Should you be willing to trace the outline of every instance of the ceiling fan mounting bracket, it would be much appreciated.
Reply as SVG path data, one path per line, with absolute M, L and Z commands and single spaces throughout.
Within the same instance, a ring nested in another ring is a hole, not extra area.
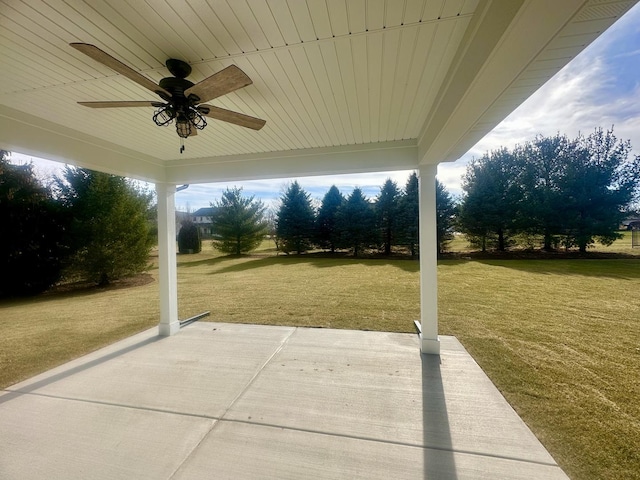
M 178 59 L 173 59 L 171 58 L 166 60 L 165 64 L 170 73 L 175 77 L 183 79 L 189 76 L 192 71 L 192 67 L 187 63 L 183 61 Z

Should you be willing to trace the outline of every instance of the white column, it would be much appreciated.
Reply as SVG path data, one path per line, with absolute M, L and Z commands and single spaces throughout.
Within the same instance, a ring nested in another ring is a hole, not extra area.
M 180 327 L 178 316 L 176 250 L 175 200 L 176 185 L 157 183 L 156 188 L 158 207 L 158 241 L 159 275 L 160 315 L 159 334 L 165 336 L 172 335 L 178 331 Z
M 420 199 L 419 212 L 420 271 L 421 313 L 421 352 L 428 354 L 440 354 L 440 343 L 438 335 L 437 281 L 437 237 L 436 224 L 437 220 L 436 213 L 436 181 L 437 165 L 421 165 L 418 170 Z

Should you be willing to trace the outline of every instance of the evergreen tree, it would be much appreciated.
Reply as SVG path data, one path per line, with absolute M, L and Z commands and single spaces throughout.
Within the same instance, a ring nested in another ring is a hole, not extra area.
M 191 254 L 200 252 L 202 243 L 201 241 L 200 230 L 196 224 L 188 218 L 182 222 L 180 230 L 178 234 L 178 251 L 182 254 Z
M 578 136 L 571 154 L 567 156 L 567 166 L 560 184 L 564 195 L 563 207 L 564 231 L 567 246 L 577 246 L 582 253 L 586 252 L 587 247 L 597 241 L 607 246 L 620 237 L 618 229 L 621 222 L 627 214 L 627 210 L 637 197 L 640 174 L 640 157 L 628 159 L 631 148 L 630 142 L 618 141 L 612 130 L 606 132 L 598 128 L 588 137 Z
M 448 243 L 453 239 L 453 235 L 452 231 L 456 209 L 455 203 L 445 186 L 436 179 L 436 205 L 437 237 L 438 253 L 442 253 L 446 251 Z
M 562 230 L 565 201 L 562 185 L 562 179 L 565 175 L 568 162 L 568 156 L 573 149 L 573 144 L 566 136 L 558 134 L 552 137 L 537 136 L 534 140 L 515 152 L 522 167 L 523 200 L 521 204 L 520 230 L 526 233 L 543 236 L 543 249 L 548 251 L 553 249 L 558 237 Z
M 276 221 L 276 230 L 280 249 L 286 253 L 295 252 L 299 254 L 311 248 L 314 235 L 315 216 L 311 201 L 310 195 L 301 188 L 296 180 L 290 184 L 288 188 L 281 198 L 281 202 Z
M 212 218 L 213 244 L 214 248 L 224 253 L 239 255 L 254 250 L 260 245 L 268 231 L 268 223 L 265 218 L 266 209 L 261 201 L 254 200 L 254 196 L 248 197 L 242 197 L 242 188 L 235 187 L 231 189 L 227 188 L 223 193 L 221 199 L 211 206 L 215 208 L 215 212 Z
M 375 234 L 375 213 L 372 206 L 362 192 L 360 188 L 355 188 L 351 194 L 337 212 L 337 224 L 340 237 L 341 246 L 352 249 L 354 256 L 358 256 L 362 251 L 366 247 L 377 242 L 377 237 Z
M 0 150 L 0 223 L 3 227 L 0 237 L 0 296 L 25 295 L 40 293 L 58 281 L 61 275 L 63 261 L 68 253 L 65 243 L 65 233 L 69 219 L 53 199 L 51 191 L 41 185 L 35 175 L 31 164 L 18 166 L 9 163 L 9 153 Z
M 409 247 L 412 256 L 416 256 L 419 244 L 419 179 L 414 171 L 409 177 L 405 186 L 404 192 L 399 201 L 399 213 L 398 217 L 399 223 L 398 227 L 399 235 L 399 239 L 398 243 Z
M 71 271 L 103 286 L 116 279 L 142 272 L 147 268 L 149 255 L 152 244 L 147 213 L 152 196 L 140 188 L 132 181 L 122 177 L 80 168 L 66 167 L 61 178 L 57 178 L 60 198 L 68 209 L 73 219 L 70 231 L 71 245 L 74 253 Z
M 463 232 L 471 236 L 480 237 L 484 252 L 489 235 L 496 235 L 498 251 L 506 251 L 508 244 L 509 236 L 515 234 L 517 230 L 519 210 L 523 197 L 521 186 L 518 180 L 521 176 L 519 169 L 520 165 L 513 154 L 506 147 L 486 154 L 479 160 L 475 159 L 470 163 L 465 174 L 462 187 L 465 193 L 460 209 L 459 226 Z
M 316 240 L 319 246 L 324 249 L 328 249 L 334 253 L 339 242 L 338 233 L 336 225 L 337 212 L 345 200 L 343 196 L 334 184 L 323 198 L 316 220 Z
M 395 241 L 397 236 L 397 232 L 400 192 L 396 183 L 389 179 L 387 179 L 381 188 L 380 192 L 376 199 L 375 208 L 380 235 L 384 246 L 384 255 L 391 255 L 391 248 Z

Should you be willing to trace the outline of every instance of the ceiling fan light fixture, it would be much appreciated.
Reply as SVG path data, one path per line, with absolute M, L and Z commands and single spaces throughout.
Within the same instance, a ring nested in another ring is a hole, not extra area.
M 168 105 L 164 105 L 157 109 L 154 113 L 152 118 L 156 125 L 161 126 L 165 126 L 170 124 L 176 116 L 175 110 Z
M 207 126 L 207 122 L 203 115 L 194 107 L 190 107 L 189 114 L 190 120 L 192 124 L 195 128 L 199 130 L 203 130 Z
M 192 123 L 187 118 L 183 116 L 179 116 L 176 120 L 176 130 L 179 137 L 183 138 L 188 138 L 191 134 Z

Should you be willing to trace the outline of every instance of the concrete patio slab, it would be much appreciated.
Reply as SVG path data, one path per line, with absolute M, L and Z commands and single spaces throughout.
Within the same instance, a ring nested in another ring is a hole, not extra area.
M 172 337 L 158 337 L 154 328 L 13 386 L 0 394 L 0 479 L 148 478 L 153 479 L 248 478 L 352 478 L 517 479 L 526 478 L 567 479 L 563 472 L 456 339 L 443 336 L 441 356 L 420 356 L 418 336 L 409 334 L 227 324 L 202 322 L 190 325 Z

